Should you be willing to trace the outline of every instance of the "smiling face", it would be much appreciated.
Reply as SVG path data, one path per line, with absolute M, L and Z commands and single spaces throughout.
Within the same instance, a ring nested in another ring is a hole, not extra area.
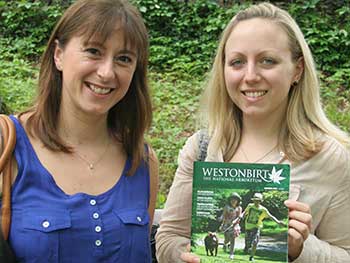
M 283 29 L 276 23 L 267 19 L 255 18 L 239 22 L 234 28 L 229 37 L 226 43 L 225 49 L 224 74 L 226 88 L 231 99 L 240 109 L 243 114 L 243 118 L 261 118 L 274 116 L 277 120 L 283 118 L 288 102 L 288 94 L 293 82 L 299 80 L 302 70 L 302 61 L 293 62 L 287 35 Z
M 137 59 L 136 50 L 125 45 L 124 36 L 122 29 L 117 29 L 103 42 L 96 38 L 92 38 L 87 41 L 83 36 L 73 36 L 63 48 L 57 43 L 54 56 L 56 66 L 58 70 L 62 72 L 62 92 L 61 107 L 70 112 L 87 114 L 92 115 L 107 115 L 108 111 L 125 96 L 128 90 L 136 67 Z

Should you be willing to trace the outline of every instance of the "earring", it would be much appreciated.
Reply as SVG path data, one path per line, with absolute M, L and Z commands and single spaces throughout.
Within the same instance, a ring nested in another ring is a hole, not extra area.
M 294 87 L 298 85 L 298 81 L 294 81 L 292 84 L 292 87 Z
M 58 71 L 62 71 L 62 67 L 61 67 L 60 63 L 54 63 L 56 64 L 56 68 Z

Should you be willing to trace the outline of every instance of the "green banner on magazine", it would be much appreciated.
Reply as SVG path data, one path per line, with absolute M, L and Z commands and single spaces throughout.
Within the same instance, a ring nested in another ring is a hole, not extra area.
M 286 164 L 261 164 L 209 162 L 194 162 L 192 205 L 192 251 L 201 257 L 201 263 L 217 262 L 252 262 L 265 263 L 272 262 L 276 263 L 283 262 L 288 262 L 287 236 L 288 230 L 288 210 L 284 204 L 289 195 L 290 173 L 290 166 Z

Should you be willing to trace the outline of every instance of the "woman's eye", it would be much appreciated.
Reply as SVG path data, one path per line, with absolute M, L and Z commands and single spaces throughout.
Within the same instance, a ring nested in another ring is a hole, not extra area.
M 87 52 L 92 55 L 97 56 L 95 55 L 100 55 L 100 51 L 98 49 L 94 48 L 87 48 L 86 51 Z
M 116 57 L 116 61 L 119 62 L 121 62 L 127 64 L 131 63 L 133 61 L 131 57 L 124 55 Z
M 238 67 L 242 65 L 244 62 L 240 59 L 234 59 L 236 60 L 232 60 L 230 63 L 230 66 L 234 67 Z
M 271 65 L 276 64 L 276 61 L 274 59 L 270 58 L 265 58 L 263 59 L 262 60 L 262 64 L 267 65 Z

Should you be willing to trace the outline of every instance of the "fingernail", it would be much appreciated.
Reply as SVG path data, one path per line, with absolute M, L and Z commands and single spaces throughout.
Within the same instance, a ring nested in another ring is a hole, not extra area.
M 196 263 L 200 263 L 200 258 L 194 258 L 194 262 Z
M 285 199 L 284 204 L 287 206 L 291 203 L 290 200 L 286 200 Z

